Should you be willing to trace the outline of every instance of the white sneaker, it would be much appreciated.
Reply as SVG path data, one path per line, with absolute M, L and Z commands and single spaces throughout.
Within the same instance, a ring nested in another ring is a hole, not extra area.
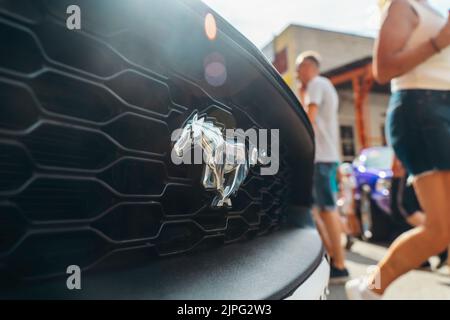
M 361 277 L 346 282 L 345 287 L 346 292 L 348 300 L 379 300 L 383 297 L 380 295 L 375 293 L 368 288 L 368 279 L 365 277 Z

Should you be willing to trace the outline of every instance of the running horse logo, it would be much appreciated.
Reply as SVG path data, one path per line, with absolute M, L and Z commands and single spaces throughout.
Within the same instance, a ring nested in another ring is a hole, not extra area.
M 182 131 L 181 135 L 175 143 L 173 149 L 177 157 L 183 157 L 184 151 L 190 151 L 191 147 L 200 146 L 203 151 L 203 159 L 206 163 L 203 171 L 202 184 L 207 191 L 215 191 L 217 194 L 212 203 L 212 207 L 222 207 L 226 205 L 231 207 L 232 203 L 230 197 L 235 194 L 248 175 L 250 168 L 257 164 L 262 162 L 258 156 L 258 149 L 254 146 L 249 144 L 248 151 L 244 142 L 235 142 L 235 139 L 225 140 L 222 133 L 222 129 L 203 117 L 199 118 L 196 112 L 192 118 L 188 120 Z

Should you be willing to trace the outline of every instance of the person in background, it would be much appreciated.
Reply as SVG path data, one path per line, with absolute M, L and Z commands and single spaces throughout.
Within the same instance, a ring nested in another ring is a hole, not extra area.
M 353 169 L 351 164 L 347 163 L 344 163 L 339 166 L 338 174 L 339 188 L 339 192 L 338 207 L 339 207 L 343 217 L 343 229 L 346 235 L 346 249 L 350 250 L 354 242 L 353 237 L 360 234 L 360 230 L 358 220 L 355 213 L 355 193 L 357 185 L 356 179 L 353 173 Z
M 391 80 L 392 95 L 386 121 L 389 144 L 393 147 L 396 155 L 409 173 L 413 175 L 413 185 L 421 206 L 426 214 L 425 223 L 405 233 L 395 240 L 373 274 L 368 277 L 351 280 L 345 285 L 348 299 L 380 299 L 389 285 L 402 275 L 418 267 L 428 258 L 447 248 L 450 242 L 450 177 L 450 17 L 445 17 L 433 9 L 426 0 L 394 0 L 384 1 L 382 25 L 375 47 L 374 76 L 381 83 L 386 83 Z
M 393 174 L 391 190 L 391 211 L 394 219 L 399 218 L 405 221 L 411 227 L 418 227 L 424 225 L 426 221 L 426 215 L 423 211 L 418 200 L 408 174 L 399 160 L 394 156 L 393 166 L 392 170 Z M 447 256 L 447 250 L 443 250 L 438 256 L 440 261 L 436 268 L 438 269 L 446 264 Z M 430 268 L 431 266 L 428 259 L 420 266 L 423 268 Z
M 391 189 L 391 207 L 393 214 L 397 213 L 406 221 L 408 225 L 415 227 L 425 224 L 425 214 L 423 213 L 411 183 L 408 182 L 408 176 L 409 176 L 398 158 L 394 157 L 392 170 L 393 174 Z
M 338 148 L 339 144 L 338 127 L 338 95 L 330 80 L 320 76 L 320 55 L 312 50 L 299 55 L 296 61 L 297 77 L 300 83 L 300 96 L 314 130 L 316 151 L 313 184 L 314 205 L 313 215 L 326 248 L 331 258 L 331 264 L 330 283 L 337 283 L 343 282 L 348 279 L 349 274 L 345 266 L 345 254 L 341 242 L 342 229 L 339 214 L 336 207 L 336 191 L 333 185 L 333 175 L 336 175 L 337 166 L 340 160 Z

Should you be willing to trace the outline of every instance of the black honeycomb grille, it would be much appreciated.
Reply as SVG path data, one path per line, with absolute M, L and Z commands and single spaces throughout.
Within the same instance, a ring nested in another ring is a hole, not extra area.
M 147 260 L 190 251 L 210 242 L 226 244 L 269 232 L 279 226 L 290 185 L 288 167 L 283 160 L 277 176 L 262 177 L 252 171 L 233 201 L 233 208 L 211 209 L 212 194 L 205 193 L 200 185 L 201 166 L 174 166 L 170 160 L 170 134 L 196 109 L 227 125 L 245 129 L 259 126 L 241 108 L 222 105 L 213 100 L 194 84 L 170 72 L 168 67 L 153 61 L 141 61 L 132 55 L 126 56 L 132 43 L 121 33 L 103 37 L 85 32 L 67 34 L 63 24 L 55 18 L 41 16 L 43 8 L 26 1 L 29 6 L 14 6 L 11 1 L 1 1 L 0 32 L 1 51 L 0 68 L 0 273 L 28 278 L 45 277 L 63 274 L 68 265 L 75 264 L 90 269 L 118 254 L 145 251 Z M 73 37 L 61 43 L 54 40 L 68 36 Z

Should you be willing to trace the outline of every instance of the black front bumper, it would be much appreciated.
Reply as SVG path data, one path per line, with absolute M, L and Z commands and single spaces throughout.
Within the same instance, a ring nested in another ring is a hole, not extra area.
M 66 277 L 41 283 L 27 284 L 26 288 L 17 287 L 12 290 L 0 293 L 0 299 L 208 299 L 282 299 L 287 297 L 306 281 L 323 261 L 323 251 L 320 239 L 315 229 L 290 228 L 252 241 L 226 246 L 214 251 L 204 251 L 187 255 L 175 256 L 124 270 L 112 272 L 95 272 L 81 276 L 81 290 L 68 290 L 66 284 Z

